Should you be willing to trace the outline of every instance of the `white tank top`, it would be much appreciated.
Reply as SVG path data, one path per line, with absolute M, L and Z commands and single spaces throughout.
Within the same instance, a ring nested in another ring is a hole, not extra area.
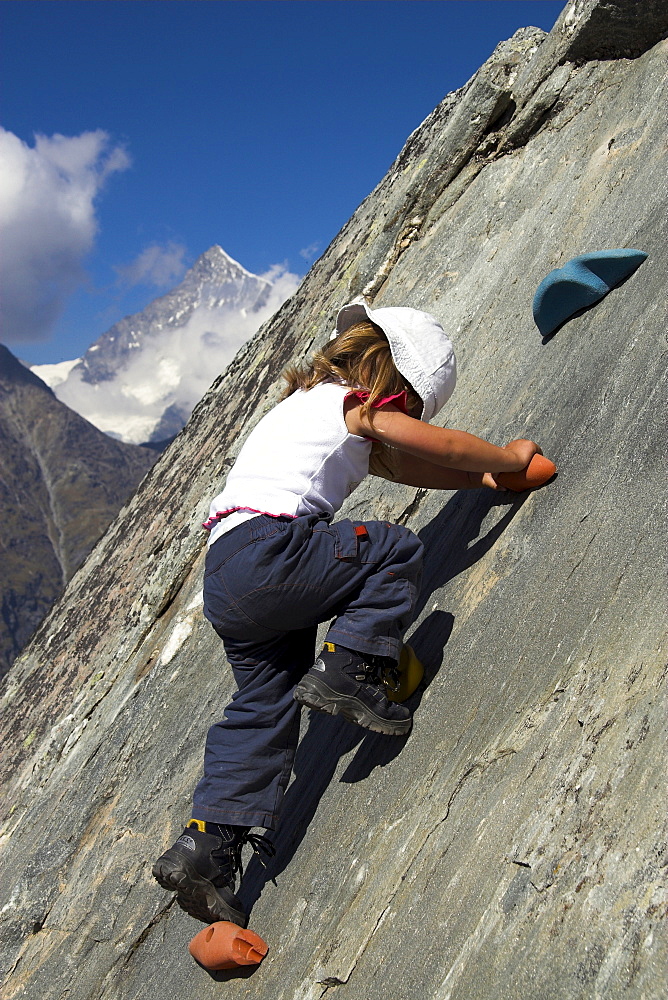
M 212 500 L 209 519 L 203 525 L 211 531 L 209 545 L 231 527 L 259 513 L 293 517 L 314 513 L 331 518 L 340 508 L 346 498 L 368 474 L 372 439 L 350 434 L 345 423 L 343 404 L 350 387 L 332 383 L 323 383 L 305 391 L 299 390 L 275 406 L 255 427 L 244 444 L 221 493 Z

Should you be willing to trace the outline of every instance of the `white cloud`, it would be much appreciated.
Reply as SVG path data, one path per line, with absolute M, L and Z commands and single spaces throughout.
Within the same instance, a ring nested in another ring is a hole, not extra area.
M 108 176 L 129 166 L 129 156 L 120 146 L 111 147 L 108 133 L 99 130 L 71 137 L 56 134 L 50 137 L 37 135 L 33 148 L 7 130 L 0 128 L 0 226 L 2 230 L 3 250 L 0 260 L 0 289 L 2 293 L 0 320 L 4 338 L 9 341 L 30 341 L 44 338 L 61 311 L 66 297 L 85 279 L 82 261 L 93 245 L 98 226 L 95 211 L 95 200 Z
M 305 259 L 310 264 L 317 256 L 321 245 L 317 242 L 315 242 L 299 251 L 301 257 Z
M 143 250 L 134 261 L 127 265 L 115 268 L 120 280 L 124 285 L 132 287 L 139 284 L 153 286 L 157 288 L 166 288 L 172 286 L 182 277 L 185 270 L 184 258 L 186 251 L 186 247 L 171 241 L 166 246 L 152 245 Z
M 163 327 L 160 333 L 143 339 L 141 346 L 116 378 L 93 385 L 83 381 L 77 371 L 72 371 L 66 381 L 57 386 L 57 397 L 105 432 L 134 443 L 148 442 L 166 409 L 171 406 L 177 407 L 187 416 L 221 371 L 227 366 L 239 349 L 297 288 L 301 279 L 278 264 L 261 276 L 273 284 L 266 304 L 258 312 L 234 309 L 197 309 L 182 327 Z

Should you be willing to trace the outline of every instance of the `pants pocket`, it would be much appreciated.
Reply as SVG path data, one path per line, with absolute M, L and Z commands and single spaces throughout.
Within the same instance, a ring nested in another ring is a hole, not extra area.
M 359 528 L 364 526 L 356 526 L 348 519 L 344 519 L 331 525 L 328 530 L 334 535 L 335 553 L 336 558 L 344 560 L 353 560 L 357 558 L 359 550 L 360 533 Z M 362 531 L 366 535 L 366 528 Z

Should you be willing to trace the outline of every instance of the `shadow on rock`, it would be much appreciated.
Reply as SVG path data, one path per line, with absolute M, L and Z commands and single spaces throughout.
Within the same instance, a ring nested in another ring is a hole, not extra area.
M 455 494 L 446 505 L 418 534 L 425 547 L 422 587 L 416 611 L 416 618 L 421 614 L 433 594 L 484 556 L 494 545 L 525 502 L 529 493 L 482 491 L 462 491 Z M 485 519 L 495 507 L 507 507 L 507 511 L 483 536 L 479 537 Z
M 434 593 L 485 555 L 493 546 L 529 495 L 489 491 L 477 492 L 457 492 L 441 511 L 418 535 L 426 546 L 422 586 L 415 617 L 420 615 Z M 448 612 L 435 608 L 407 638 L 424 666 L 425 675 L 418 689 L 406 703 L 415 715 L 426 689 L 438 673 L 443 659 L 443 653 L 454 627 L 454 616 Z M 384 766 L 400 753 L 409 737 L 400 740 L 366 733 L 354 757 L 339 780 L 352 783 L 367 778 L 376 766 Z M 509 507 L 507 511 L 482 538 L 478 538 L 484 520 L 494 507 Z
M 311 711 L 308 729 L 297 750 L 294 765 L 294 779 L 288 789 L 283 804 L 281 825 L 274 838 L 276 855 L 267 867 L 254 855 L 250 861 L 238 895 L 248 913 L 259 898 L 267 881 L 274 881 L 287 867 L 295 855 L 317 810 L 320 800 L 333 778 L 341 758 L 357 747 L 357 751 L 340 778 L 340 782 L 353 783 L 367 778 L 375 768 L 385 766 L 400 754 L 411 735 L 401 738 L 372 733 L 340 718 Z M 418 533 L 425 546 L 425 559 L 422 586 L 415 617 L 422 613 L 433 593 L 485 555 L 495 543 L 526 500 L 527 494 L 470 491 L 456 493 L 432 521 Z M 408 638 L 416 653 L 425 666 L 425 678 L 406 704 L 415 712 L 419 706 L 423 693 L 438 673 L 454 624 L 454 616 L 435 608 Z M 493 507 L 508 506 L 507 511 L 483 537 L 478 538 L 484 521 Z
M 212 970 L 208 969 L 199 962 L 195 963 L 212 979 L 217 982 L 227 982 L 237 979 L 250 979 L 258 970 L 261 965 L 247 966 L 242 966 L 227 970 Z
M 285 870 L 297 851 L 316 811 L 321 798 L 333 777 L 340 759 L 364 739 L 366 731 L 344 719 L 317 712 L 310 711 L 308 729 L 297 749 L 293 768 L 294 778 L 286 793 L 282 809 L 281 825 L 274 838 L 276 854 L 267 867 L 254 855 L 250 861 L 238 894 L 246 911 L 250 910 L 259 897 L 267 881 L 273 880 Z M 379 736 L 379 740 L 391 742 L 394 738 Z
M 442 660 L 443 651 L 450 637 L 454 623 L 454 617 L 449 613 L 435 609 L 418 627 L 410 636 L 410 643 L 425 668 L 424 678 L 416 691 L 405 703 L 415 715 L 426 689 L 437 674 Z M 340 778 L 342 783 L 353 783 L 367 778 L 376 766 L 384 766 L 400 754 L 410 736 L 400 739 L 394 737 L 387 737 L 366 731 L 355 755 Z

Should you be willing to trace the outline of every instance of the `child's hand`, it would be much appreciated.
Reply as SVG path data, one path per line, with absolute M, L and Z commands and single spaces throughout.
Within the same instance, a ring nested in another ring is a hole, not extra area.
M 531 440 L 523 439 L 517 439 L 508 443 L 504 448 L 517 457 L 519 464 L 516 472 L 526 468 L 535 454 L 543 454 L 541 447 Z
M 509 489 L 501 484 L 494 478 L 495 474 L 489 473 L 485 473 L 482 475 L 481 486 L 493 489 L 494 490 L 503 492 L 507 492 Z
M 518 460 L 524 462 L 517 471 L 527 467 L 535 454 L 542 454 L 542 450 L 535 442 L 525 439 L 517 439 L 508 443 L 504 448 L 517 456 Z M 489 488 L 498 491 L 507 491 L 508 488 L 500 483 L 497 478 L 498 473 L 493 473 L 485 472 L 482 477 L 481 486 Z

